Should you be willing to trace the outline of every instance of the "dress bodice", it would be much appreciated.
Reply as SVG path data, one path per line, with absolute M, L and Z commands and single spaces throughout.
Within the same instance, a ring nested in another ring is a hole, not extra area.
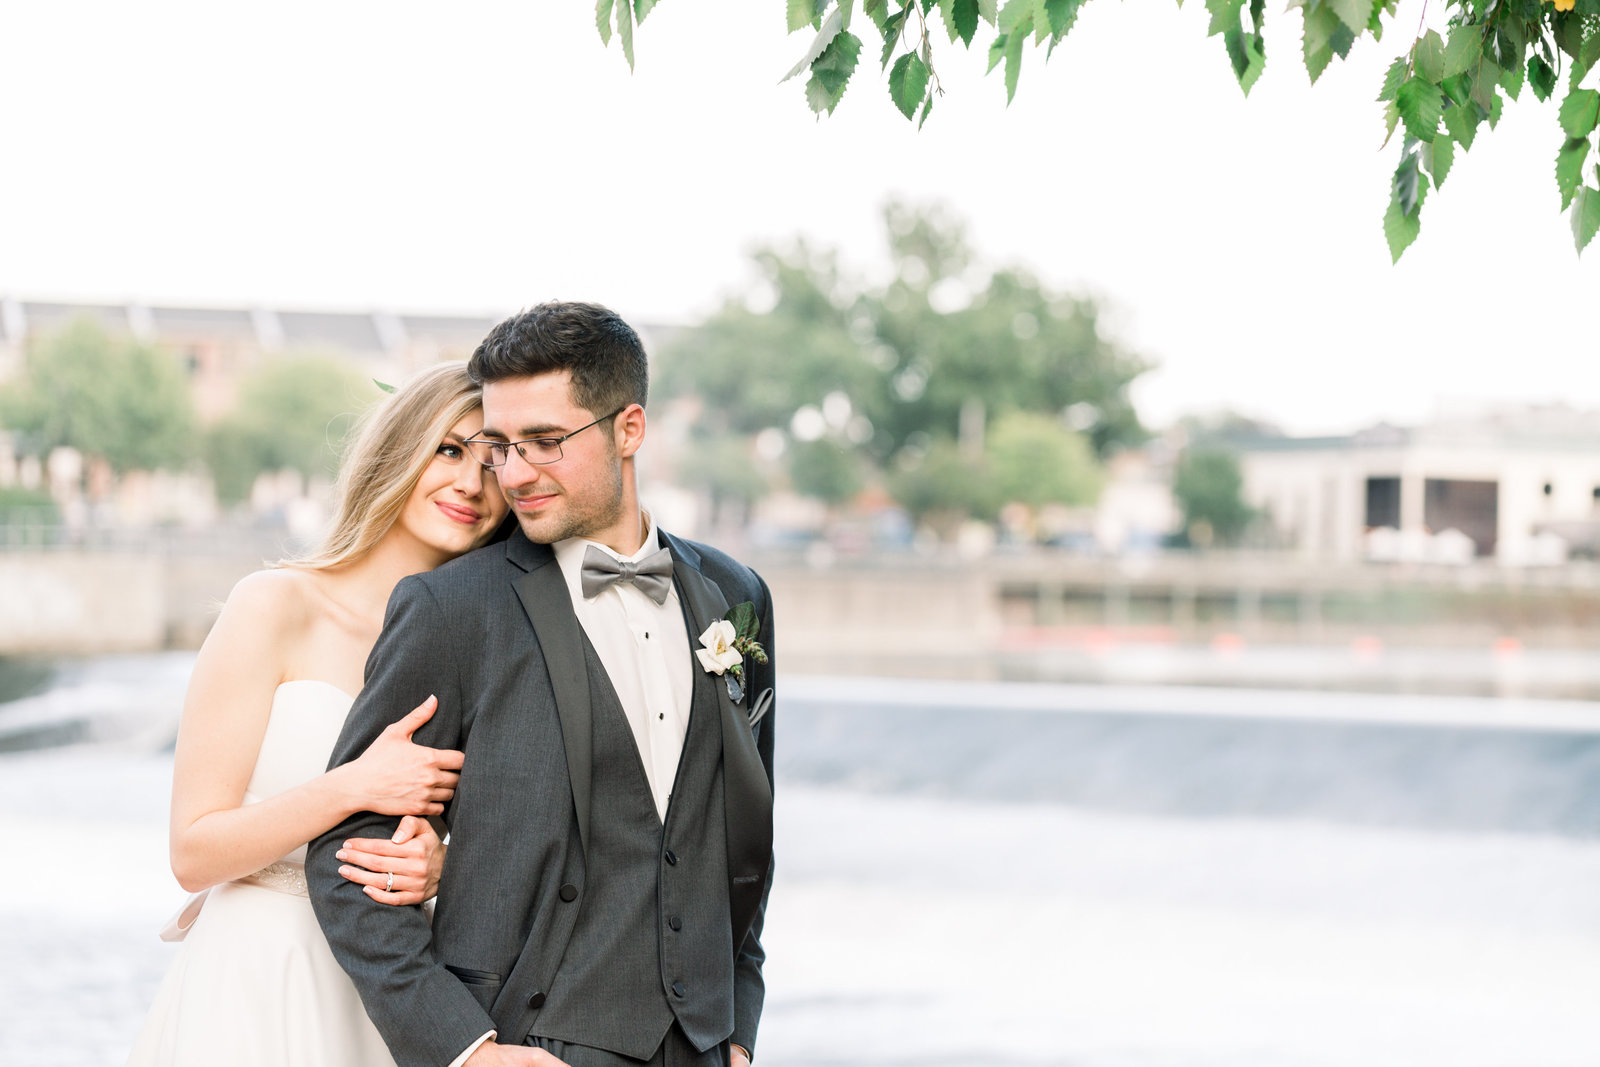
M 309 781 L 323 773 L 354 699 L 330 682 L 306 679 L 281 683 L 275 691 L 267 726 L 243 800 L 245 804 L 255 803 Z M 304 863 L 306 850 L 304 844 L 282 858 L 295 863 Z

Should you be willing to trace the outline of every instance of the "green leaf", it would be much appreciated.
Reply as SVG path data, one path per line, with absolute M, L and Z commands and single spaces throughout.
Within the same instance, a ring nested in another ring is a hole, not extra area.
M 1473 103 L 1472 98 L 1472 89 L 1473 79 L 1471 73 L 1464 73 L 1445 79 L 1440 86 L 1452 102 L 1458 106 L 1466 106 Z
M 634 8 L 634 15 L 636 24 L 642 24 L 646 17 L 655 6 L 658 0 L 633 0 Z
M 1517 64 L 1503 69 L 1500 79 L 1500 86 L 1510 97 L 1513 101 L 1517 100 L 1524 83 L 1525 74 L 1521 62 Z
M 1393 100 L 1386 104 L 1385 113 L 1386 135 L 1381 147 L 1386 147 L 1393 135 L 1400 121 L 1400 116 L 1397 104 Z
M 1049 33 L 1053 39 L 1058 40 L 1066 34 L 1075 22 L 1082 0 L 1043 0 L 1042 4 Z
M 759 634 L 759 622 L 753 604 L 749 602 L 744 602 L 730 608 L 725 618 L 733 624 L 737 637 L 754 638 Z
M 1426 184 L 1418 186 L 1413 210 L 1408 213 L 1403 211 L 1397 197 L 1392 197 L 1383 221 L 1385 236 L 1393 262 L 1397 262 L 1403 253 L 1416 239 L 1420 231 L 1420 209 L 1427 192 Z
M 1556 71 L 1540 56 L 1533 56 L 1528 59 L 1527 70 L 1528 82 L 1537 99 L 1543 102 L 1548 100 L 1554 90 L 1556 79 Z
M 1498 66 L 1486 58 L 1479 65 L 1473 77 L 1471 91 L 1472 99 L 1486 112 L 1490 111 L 1499 95 L 1497 91 L 1501 71 Z
M 1482 26 L 1471 24 L 1462 24 L 1451 29 L 1443 60 L 1443 77 L 1448 78 L 1464 73 L 1476 65 L 1482 59 Z
M 1373 14 L 1373 0 L 1327 0 L 1328 5 L 1332 7 L 1340 21 L 1353 33 L 1360 34 L 1366 30 Z
M 1600 90 L 1570 89 L 1560 108 L 1559 118 L 1562 128 L 1569 138 L 1585 137 L 1595 129 L 1600 117 Z
M 1013 100 L 1019 76 L 1023 50 L 1031 16 L 1018 24 L 1009 36 L 1005 50 L 1005 78 L 1008 105 Z
M 992 72 L 996 65 L 1004 58 L 1005 50 L 1009 40 L 1009 35 L 999 33 L 991 43 L 987 65 L 985 73 Z
M 886 0 L 862 0 L 862 11 L 874 24 L 880 31 L 884 33 L 887 16 L 887 7 Z
M 1562 210 L 1569 206 L 1582 183 L 1582 168 L 1590 149 L 1590 142 L 1585 138 L 1573 138 L 1568 140 L 1558 154 L 1556 164 L 1556 177 L 1562 200 Z
M 1430 29 L 1417 41 L 1415 49 L 1415 71 L 1421 78 L 1436 85 L 1445 78 L 1444 43 L 1438 33 Z
M 1403 83 L 1398 92 L 1396 103 L 1408 133 L 1419 140 L 1432 142 L 1443 112 L 1444 95 L 1438 86 L 1414 76 Z
M 848 82 L 857 67 L 862 46 L 860 39 L 848 32 L 841 32 L 835 35 L 828 46 L 811 65 L 812 76 L 807 86 L 807 99 L 813 111 L 820 114 L 824 110 L 831 114 L 844 94 Z
M 1487 118 L 1491 131 L 1495 128 L 1500 120 L 1503 108 L 1503 98 L 1496 94 L 1492 101 Z
M 816 16 L 816 6 L 814 0 L 787 0 L 787 24 L 788 32 L 792 33 L 814 23 Z
M 819 57 L 824 53 L 841 31 L 843 27 L 843 15 L 842 8 L 835 8 L 824 21 L 814 37 L 804 56 L 798 61 L 780 81 L 780 84 L 793 78 L 805 70 L 812 67 Z
M 1476 105 L 1469 100 L 1465 106 L 1453 106 L 1445 109 L 1443 118 L 1445 127 L 1454 141 L 1461 145 L 1463 149 L 1470 149 L 1475 138 L 1476 129 L 1481 121 Z
M 992 26 L 997 26 L 997 0 L 978 0 L 979 13 L 981 18 Z
M 603 45 L 608 46 L 612 35 L 612 12 L 614 0 L 597 0 L 596 11 L 596 23 Z
M 914 53 L 909 52 L 900 56 L 889 73 L 889 85 L 891 96 L 896 106 L 907 119 L 912 119 L 927 94 L 929 70 L 921 58 Z
M 1419 173 L 1420 152 L 1405 151 L 1392 179 L 1391 186 L 1392 197 L 1406 215 L 1413 214 L 1417 205 L 1419 187 L 1425 188 Z
M 931 111 L 934 97 L 934 93 L 929 92 L 926 97 L 916 120 L 917 124 L 917 128 L 919 133 L 925 123 Z
M 633 29 L 632 7 L 628 0 L 621 0 L 615 7 L 618 37 L 621 43 L 624 54 L 631 72 L 634 68 Z
M 997 28 L 1002 32 L 1010 34 L 1026 19 L 1029 23 L 1028 28 L 1022 31 L 1025 34 L 1031 31 L 1036 0 L 1007 0 L 1005 6 L 1001 8 L 998 15 Z
M 1313 83 L 1319 78 L 1335 53 L 1342 56 L 1347 54 L 1355 36 L 1327 5 L 1303 8 L 1304 21 L 1302 46 L 1306 69 Z
M 886 69 L 899 42 L 900 32 L 906 17 L 907 9 L 902 9 L 886 19 L 883 28 L 884 41 L 881 58 L 881 66 Z
M 954 32 L 958 35 L 965 46 L 970 47 L 975 34 L 980 15 L 978 0 L 954 0 L 953 5 Z
M 389 394 L 393 394 L 397 392 L 397 387 L 393 385 L 374 378 L 371 380 L 382 391 Z
M 1265 59 L 1262 35 L 1236 29 L 1227 31 L 1224 35 L 1224 41 L 1238 82 L 1246 97 L 1264 69 Z
M 1571 222 L 1577 251 L 1581 253 L 1600 229 L 1600 189 L 1584 185 L 1578 191 L 1571 210 Z
M 1600 26 L 1593 25 L 1592 20 L 1585 20 L 1584 35 L 1575 57 L 1571 73 L 1572 80 L 1571 84 L 1575 85 L 1582 81 L 1600 58 Z M 1569 21 L 1578 22 L 1577 18 Z
M 1432 178 L 1435 187 L 1441 187 L 1453 164 L 1454 145 L 1448 136 L 1436 136 L 1433 142 L 1421 145 L 1420 156 L 1421 164 Z
M 1401 57 L 1396 59 L 1387 70 L 1382 88 L 1377 98 L 1379 102 L 1393 101 L 1396 97 L 1400 86 L 1405 80 L 1407 73 L 1407 64 L 1405 59 Z
M 1206 0 L 1206 7 L 1212 16 L 1208 28 L 1208 36 L 1214 36 L 1241 27 L 1241 11 L 1244 0 Z

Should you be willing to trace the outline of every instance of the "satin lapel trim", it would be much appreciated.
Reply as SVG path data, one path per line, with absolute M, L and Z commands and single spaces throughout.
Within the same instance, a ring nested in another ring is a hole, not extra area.
M 581 845 L 587 854 L 592 772 L 592 719 L 590 685 L 582 645 L 582 635 L 562 572 L 552 555 L 547 562 L 514 581 L 514 588 L 531 623 L 545 661 L 561 727 Z

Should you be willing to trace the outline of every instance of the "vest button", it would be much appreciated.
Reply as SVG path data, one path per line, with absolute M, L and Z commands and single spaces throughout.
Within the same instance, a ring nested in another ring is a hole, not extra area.
M 529 998 L 528 1003 L 529 1007 L 533 1009 L 538 1009 L 542 1007 L 546 1001 L 546 994 L 541 991 L 533 993 Z
M 559 890 L 559 896 L 562 901 L 570 903 L 577 899 L 579 892 L 578 888 L 573 883 L 566 883 L 561 886 Z
M 674 995 L 681 998 L 686 996 L 687 990 L 683 982 L 680 980 L 672 983 L 671 989 Z
M 672 850 L 668 849 L 665 853 L 664 857 L 668 865 L 676 865 L 678 862 L 678 858 Z
M 669 917 L 667 920 L 667 924 L 671 930 L 676 931 L 674 932 L 681 930 L 682 923 L 680 918 L 674 915 Z

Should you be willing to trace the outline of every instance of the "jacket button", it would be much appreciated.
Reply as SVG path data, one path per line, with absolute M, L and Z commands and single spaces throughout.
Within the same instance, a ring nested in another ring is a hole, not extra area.
M 676 931 L 674 932 L 681 930 L 682 923 L 680 918 L 674 915 L 669 917 L 667 920 L 667 924 L 671 930 Z
M 664 858 L 669 865 L 676 865 L 678 862 L 678 858 L 674 852 L 670 849 L 665 852 Z
M 542 1007 L 546 1001 L 546 994 L 541 991 L 533 993 L 529 998 L 528 1003 L 529 1007 L 533 1009 L 538 1009 Z
M 561 886 L 559 890 L 559 896 L 562 901 L 569 903 L 577 899 L 579 892 L 578 888 L 573 883 L 566 883 Z
M 674 995 L 680 998 L 686 996 L 687 991 L 683 981 L 673 981 L 671 988 Z

